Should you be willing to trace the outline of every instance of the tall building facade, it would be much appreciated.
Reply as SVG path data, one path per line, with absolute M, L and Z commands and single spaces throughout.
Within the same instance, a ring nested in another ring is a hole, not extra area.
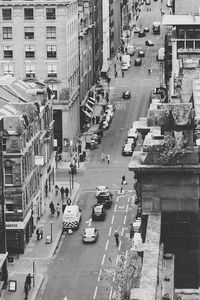
M 1 97 L 0 104 L 0 116 L 3 120 L 3 150 L 4 184 L 5 209 L 6 219 L 6 228 L 7 248 L 9 253 L 23 253 L 37 224 L 37 222 L 49 206 L 48 199 L 49 194 L 54 191 L 55 179 L 55 163 L 53 141 L 53 112 L 51 94 L 44 84 L 37 82 L 25 82 L 10 76 L 2 76 L 0 79 L 0 93 Z
M 98 78 L 99 79 L 101 68 L 102 70 L 103 62 L 103 12 L 102 1 L 96 0 L 93 1 L 94 9 L 94 22 L 93 41 L 94 44 L 93 49 L 93 60 L 94 78 L 94 82 L 97 82 Z
M 55 131 L 54 146 L 62 149 L 67 156 L 74 146 L 76 138 L 79 133 L 79 67 L 78 40 L 78 5 L 77 0 L 51 1 L 53 0 L 14 1 L 10 1 L 0 1 L 1 18 L 0 27 L 1 34 L 0 43 L 0 75 L 9 74 L 13 75 L 18 79 L 34 78 L 47 84 L 54 93 L 54 109 Z

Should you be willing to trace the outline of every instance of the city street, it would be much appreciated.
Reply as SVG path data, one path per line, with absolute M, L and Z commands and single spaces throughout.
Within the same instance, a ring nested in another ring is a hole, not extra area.
M 114 271 L 121 255 L 130 248 L 131 242 L 129 236 L 129 224 L 133 222 L 136 211 L 136 207 L 134 203 L 133 182 L 133 175 L 128 171 L 129 157 L 122 157 L 121 152 L 128 130 L 133 122 L 137 120 L 141 117 L 146 117 L 149 104 L 149 98 L 151 90 L 162 83 L 162 69 L 160 63 L 156 61 L 157 50 L 163 45 L 163 41 L 164 31 L 159 35 L 152 35 L 152 25 L 153 21 L 161 21 L 160 10 L 161 6 L 160 1 L 155 2 L 153 0 L 151 6 L 151 11 L 147 11 L 147 6 L 143 5 L 141 11 L 138 21 L 138 26 L 149 27 L 150 31 L 145 37 L 139 38 L 133 34 L 132 38 L 136 51 L 132 59 L 132 64 L 130 69 L 126 71 L 123 79 L 120 73 L 120 66 L 118 61 L 116 61 L 119 78 L 113 78 L 114 68 L 111 64 L 110 73 L 111 81 L 110 92 L 111 104 L 115 104 L 116 110 L 113 121 L 109 129 L 104 132 L 104 136 L 101 143 L 98 148 L 90 152 L 89 158 L 86 164 L 86 169 L 79 172 L 73 179 L 81 185 L 80 197 L 78 201 L 82 210 L 82 219 L 80 228 L 71 235 L 66 234 L 60 249 L 56 257 L 49 268 L 47 277 L 37 298 L 37 299 L 62 300 L 66 295 L 68 300 L 88 300 L 95 299 L 100 300 L 113 299 L 112 282 Z M 108 185 L 114 196 L 113 206 L 107 210 L 106 220 L 102 222 L 91 222 L 91 206 L 96 203 L 95 194 L 95 188 L 99 185 Z M 99 237 L 96 244 L 87 245 L 82 243 L 82 235 L 83 229 L 90 226 L 98 229 Z M 134 66 L 134 60 L 138 54 L 138 49 L 143 49 L 145 52 L 145 56 L 142 60 L 142 66 Z M 126 191 L 124 195 L 118 195 L 117 193 L 120 189 L 122 175 L 125 175 L 128 183 L 124 188 Z M 106 154 L 110 153 L 110 164 L 101 162 L 101 155 L 102 151 Z M 118 230 L 120 234 L 120 242 L 119 247 L 116 247 L 114 237 L 114 230 Z M 126 100 L 122 100 L 122 92 L 127 89 L 131 91 L 131 99 Z M 64 179 L 67 175 L 66 170 L 58 170 L 57 177 L 59 180 Z M 149 47 L 145 46 L 145 41 L 150 38 L 154 43 L 154 47 Z M 105 279 L 103 275 L 106 272 L 110 274 L 110 280 Z M 148 68 L 152 68 L 152 73 L 148 75 Z

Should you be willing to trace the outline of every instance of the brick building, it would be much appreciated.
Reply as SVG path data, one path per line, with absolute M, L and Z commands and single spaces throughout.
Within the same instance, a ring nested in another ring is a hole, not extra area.
M 37 222 L 48 206 L 47 198 L 54 186 L 54 175 L 55 171 L 54 164 L 53 135 L 53 115 L 51 95 L 45 85 L 38 82 L 24 82 L 8 75 L 0 78 L 0 117 L 3 118 L 3 152 L 4 178 L 5 208 L 6 206 L 6 225 L 7 243 L 8 251 L 22 253 L 32 234 Z

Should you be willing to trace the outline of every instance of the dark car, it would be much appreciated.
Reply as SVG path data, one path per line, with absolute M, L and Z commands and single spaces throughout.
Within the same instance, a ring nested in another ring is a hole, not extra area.
M 105 220 L 106 214 L 105 208 L 104 208 L 103 204 L 95 204 L 92 208 L 92 220 L 95 221 L 101 221 Z
M 144 27 L 144 32 L 149 32 L 149 28 L 148 27 Z
M 151 40 L 147 40 L 145 43 L 146 46 L 154 46 L 154 44 Z
M 131 95 L 130 91 L 127 90 L 123 92 L 122 95 L 122 99 L 130 99 L 131 97 Z
M 110 192 L 102 192 L 101 194 L 100 192 L 97 198 L 97 204 L 104 204 L 102 205 L 106 208 L 110 208 L 112 205 L 113 194 Z
M 136 58 L 135 61 L 134 65 L 137 66 L 141 66 L 142 64 L 142 60 L 140 58 Z
M 145 55 L 145 54 L 144 50 L 139 50 L 138 53 L 138 57 L 144 57 Z
M 144 30 L 142 30 L 138 33 L 138 37 L 144 37 L 146 35 Z

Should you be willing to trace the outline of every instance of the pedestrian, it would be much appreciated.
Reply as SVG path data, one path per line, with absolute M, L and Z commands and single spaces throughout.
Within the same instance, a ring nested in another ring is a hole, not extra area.
M 75 174 L 77 174 L 77 170 L 76 165 L 74 162 L 73 169 L 73 174 L 77 175 Z
M 71 204 L 71 200 L 68 196 L 67 201 L 67 205 L 70 206 Z
M 122 185 L 126 184 L 125 175 L 123 175 L 122 178 L 122 182 L 121 183 Z
M 130 225 L 130 238 L 131 240 L 134 236 L 134 230 L 132 222 Z
M 116 244 L 117 247 L 119 244 L 119 234 L 117 230 L 115 230 L 114 236 Z
M 58 185 L 55 185 L 55 194 L 57 197 L 59 190 L 59 189 Z
M 32 279 L 30 272 L 26 277 L 26 281 L 25 282 L 27 283 L 29 291 L 31 288 L 31 277 Z
M 65 191 L 63 185 L 60 190 L 61 195 L 61 199 L 64 200 L 64 195 Z
M 55 210 L 54 204 L 52 200 L 49 205 L 50 211 L 52 216 L 54 216 Z
M 28 289 L 28 284 L 25 280 L 24 286 L 25 298 L 25 300 L 29 299 L 28 298 L 28 294 L 29 288 Z
M 102 162 L 106 162 L 105 161 L 106 156 L 104 152 L 102 152 L 101 157 Z
M 149 67 L 148 72 L 149 76 L 150 75 L 152 71 L 151 70 Z
M 114 71 L 116 71 L 116 63 L 114 63 Z
M 68 198 L 69 192 L 69 188 L 67 186 L 64 191 L 65 191 L 65 195 L 67 199 Z
M 36 231 L 37 240 L 40 240 L 41 238 L 41 233 L 39 228 L 37 228 Z
M 124 71 L 122 69 L 121 74 L 122 72 L 122 78 L 124 78 Z
M 122 59 L 121 55 L 120 54 L 119 59 L 121 63 Z
M 60 204 L 58 202 L 56 208 L 57 215 L 59 218 L 60 214 Z
M 107 163 L 110 164 L 110 154 L 107 154 Z
M 118 74 L 116 70 L 115 73 L 115 78 L 118 78 Z

